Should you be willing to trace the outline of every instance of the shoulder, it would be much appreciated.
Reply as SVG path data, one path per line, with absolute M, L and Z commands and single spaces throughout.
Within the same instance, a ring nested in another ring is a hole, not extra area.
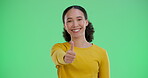
M 107 55 L 107 53 L 106 49 L 103 48 L 97 45 L 93 44 L 94 46 L 94 50 L 98 53 L 100 54 L 98 55 Z
M 68 46 L 68 43 L 67 45 L 68 42 L 64 42 L 62 43 L 56 43 L 52 46 L 55 47 L 53 46 L 63 47 L 64 46 Z
M 93 44 L 95 49 L 100 51 L 104 52 L 107 51 L 103 48 L 97 45 Z
M 65 43 L 55 43 L 52 47 L 52 49 L 61 49 L 66 50 L 68 46 L 68 42 L 63 42 Z
M 94 45 L 94 49 L 95 48 L 97 53 L 103 58 L 108 56 L 107 50 L 97 45 Z

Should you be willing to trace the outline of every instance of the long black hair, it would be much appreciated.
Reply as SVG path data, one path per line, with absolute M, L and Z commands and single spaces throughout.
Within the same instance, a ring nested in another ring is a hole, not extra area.
M 93 33 L 95 32 L 93 27 L 92 23 L 88 21 L 88 26 L 86 26 L 85 35 L 85 37 L 88 42 L 92 42 L 93 38 L 94 40 Z M 62 16 L 63 24 L 65 24 L 64 19 L 66 14 L 69 10 L 73 8 L 76 9 L 77 9 L 83 12 L 85 18 L 87 21 L 88 18 L 86 10 L 82 7 L 77 5 L 72 5 L 74 6 L 71 6 L 65 9 Z M 65 29 L 66 28 L 62 28 L 64 29 L 63 33 L 63 38 L 64 36 L 65 41 L 69 42 L 71 39 L 70 35 Z

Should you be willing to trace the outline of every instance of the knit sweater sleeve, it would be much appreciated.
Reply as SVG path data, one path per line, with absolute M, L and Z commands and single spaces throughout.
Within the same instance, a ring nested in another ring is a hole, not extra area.
M 110 78 L 110 65 L 108 55 L 106 51 L 107 50 L 103 50 L 102 57 L 100 65 L 99 73 L 98 77 L 99 76 L 98 78 Z
M 66 64 L 63 58 L 66 53 L 62 48 L 63 47 L 59 44 L 61 43 L 58 43 L 54 45 L 51 50 L 51 55 L 53 62 L 57 65 Z

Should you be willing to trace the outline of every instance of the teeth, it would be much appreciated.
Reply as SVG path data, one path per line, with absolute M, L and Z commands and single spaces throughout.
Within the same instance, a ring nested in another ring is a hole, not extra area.
M 78 30 L 71 30 L 76 32 L 80 30 L 81 29 L 76 29 Z
M 80 28 L 76 29 L 72 29 L 71 31 L 75 32 L 75 33 L 80 31 L 82 29 Z

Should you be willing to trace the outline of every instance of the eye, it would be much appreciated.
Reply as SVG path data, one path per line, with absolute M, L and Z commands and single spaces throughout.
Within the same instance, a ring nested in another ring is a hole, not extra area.
M 68 20 L 67 23 L 72 22 L 72 20 Z
M 81 21 L 83 19 L 78 19 L 78 21 Z

